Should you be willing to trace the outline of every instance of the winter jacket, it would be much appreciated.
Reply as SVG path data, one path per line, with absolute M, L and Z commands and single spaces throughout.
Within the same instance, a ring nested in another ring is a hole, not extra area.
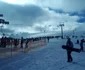
M 66 46 L 69 47 L 73 48 L 73 43 L 69 40 L 67 40 Z

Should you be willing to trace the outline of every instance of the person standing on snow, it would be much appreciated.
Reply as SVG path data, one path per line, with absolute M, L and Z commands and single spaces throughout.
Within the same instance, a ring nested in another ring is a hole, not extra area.
M 23 52 L 25 52 L 26 48 L 26 40 L 23 40 Z
M 72 55 L 71 57 L 71 52 L 73 52 L 69 49 L 68 51 L 67 49 L 67 62 L 72 62 L 73 60 Z M 69 47 L 73 48 L 73 44 L 70 38 L 68 38 L 66 44 L 67 47 Z
M 84 39 L 82 39 L 80 43 L 80 50 L 83 51 L 84 51 L 83 45 Z
M 77 39 L 76 43 L 79 44 L 79 40 Z

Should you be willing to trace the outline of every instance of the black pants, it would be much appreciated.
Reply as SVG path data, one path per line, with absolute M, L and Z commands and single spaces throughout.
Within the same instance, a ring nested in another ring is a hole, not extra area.
M 80 49 L 81 49 L 82 52 L 83 50 L 83 46 L 82 45 Z
M 71 51 L 69 50 L 67 50 L 67 62 L 72 62 L 73 58 L 72 60 Z

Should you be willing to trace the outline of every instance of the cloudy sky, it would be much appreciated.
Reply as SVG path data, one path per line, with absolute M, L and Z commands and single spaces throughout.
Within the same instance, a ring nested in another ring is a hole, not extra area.
M 84 31 L 85 29 L 85 23 L 84 25 L 85 21 L 85 0 L 0 0 L 0 13 L 4 15 L 5 16 L 1 17 L 0 18 L 6 19 L 5 20 L 9 21 L 9 25 L 4 25 L 3 29 L 2 30 L 4 33 L 9 35 L 12 34 L 20 34 L 20 33 L 24 35 L 33 33 L 41 33 L 45 31 L 46 32 L 50 32 L 54 31 L 56 32 L 60 31 L 60 27 L 59 26 L 60 24 L 64 24 L 64 31 L 72 31 L 76 29 L 78 31 Z M 1 23 L 0 26 L 2 25 Z M 1 33 L 1 28 L 0 31 Z

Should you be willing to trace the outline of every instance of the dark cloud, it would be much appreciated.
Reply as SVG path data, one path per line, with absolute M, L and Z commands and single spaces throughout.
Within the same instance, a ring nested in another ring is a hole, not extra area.
M 85 17 L 85 10 L 81 10 L 80 12 L 68 12 L 70 16 L 74 16 Z
M 85 17 L 81 17 L 76 21 L 79 23 L 84 23 L 85 21 Z
M 80 1 L 82 0 L 36 0 L 38 4 L 45 7 L 49 7 L 57 9 L 61 9 L 67 12 L 72 12 L 79 11 L 83 9 L 85 9 L 85 0 Z
M 63 14 L 67 13 L 61 9 L 54 9 L 50 7 L 48 7 L 48 9 L 56 12 L 57 13 L 61 13 L 59 14 L 65 13 Z
M 69 16 L 79 16 L 79 13 L 77 12 L 69 12 Z
M 69 14 L 69 16 L 78 16 L 79 18 L 76 22 L 80 23 L 84 23 L 85 21 L 85 10 L 83 10 L 76 12 L 66 12 L 60 9 L 55 9 L 48 7 L 48 9 L 60 14 Z
M 45 14 L 45 12 L 41 7 L 34 5 L 23 5 L 25 6 L 18 5 L 14 5 L 1 2 L 0 5 L 0 13 L 3 13 L 5 18 L 15 24 L 23 24 L 26 25 L 24 24 L 28 25 L 26 24 L 31 25 L 34 23 L 38 21 L 38 19 L 42 18 Z
M 84 23 L 85 21 L 85 10 L 83 10 L 79 12 L 69 12 L 69 15 L 72 16 L 78 16 L 80 18 L 76 21 L 79 23 Z
M 85 17 L 85 9 L 81 10 L 82 11 L 72 12 L 67 12 L 61 9 L 56 9 L 49 7 L 48 8 L 48 9 L 60 14 L 64 14 L 68 13 L 70 17 L 71 16 L 80 16 L 78 17 L 82 16 Z

